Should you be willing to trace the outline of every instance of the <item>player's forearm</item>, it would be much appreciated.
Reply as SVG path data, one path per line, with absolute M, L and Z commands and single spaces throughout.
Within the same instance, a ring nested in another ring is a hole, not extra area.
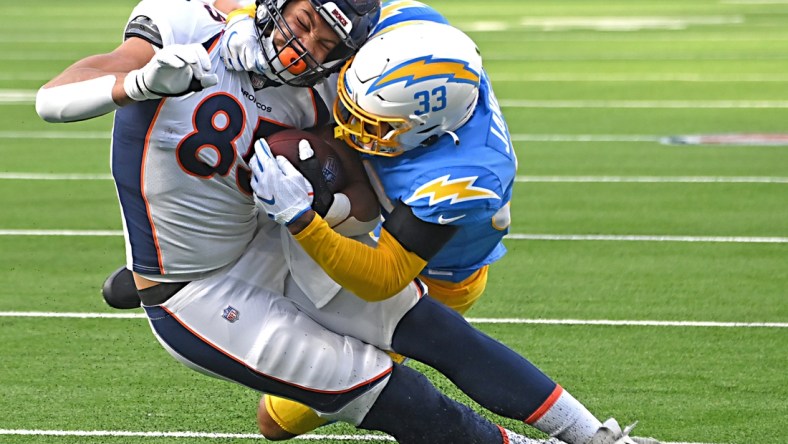
M 154 54 L 151 45 L 138 39 L 132 39 L 127 41 L 112 53 L 91 56 L 77 62 L 47 83 L 38 91 L 36 99 L 36 109 L 40 117 L 49 122 L 67 122 L 85 120 L 105 114 L 132 102 L 125 91 L 124 82 L 126 75 L 131 71 L 144 65 Z
M 336 233 L 317 215 L 311 211 L 287 227 L 304 249 L 326 272 L 335 281 L 364 300 L 371 301 L 378 301 L 386 299 L 396 294 L 408 285 L 426 265 L 426 261 L 406 250 L 383 229 L 376 249 Z
M 120 79 L 116 75 L 95 70 L 85 70 L 74 71 L 52 83 L 40 88 L 36 96 L 36 111 L 43 120 L 54 123 L 60 123 L 84 120 L 96 117 L 110 112 L 131 101 L 124 92 L 123 83 L 124 74 Z

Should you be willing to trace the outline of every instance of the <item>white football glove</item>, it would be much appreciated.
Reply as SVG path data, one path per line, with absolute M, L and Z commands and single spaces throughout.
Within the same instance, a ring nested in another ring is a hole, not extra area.
M 313 197 L 313 188 L 306 178 L 284 157 L 278 156 L 274 159 L 265 139 L 260 139 L 254 145 L 255 153 L 250 162 L 253 175 L 251 185 L 256 197 L 269 217 L 278 223 L 284 225 L 289 225 L 304 213 L 311 209 Z
M 249 71 L 264 75 L 268 65 L 263 55 L 259 39 L 259 32 L 253 18 L 246 14 L 239 14 L 231 18 L 225 26 L 220 42 L 220 57 L 227 69 L 238 71 Z
M 124 82 L 124 88 L 128 97 L 136 101 L 142 101 L 150 99 L 156 99 L 166 96 L 178 96 L 197 91 L 218 84 L 218 77 L 214 74 L 210 73 L 211 63 L 207 52 L 201 44 L 194 44 L 182 45 L 178 44 L 166 46 L 158 51 L 150 61 L 143 67 L 128 73 Z

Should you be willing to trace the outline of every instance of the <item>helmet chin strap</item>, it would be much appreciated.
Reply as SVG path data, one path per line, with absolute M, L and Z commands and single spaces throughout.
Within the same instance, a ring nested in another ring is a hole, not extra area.
M 446 131 L 446 134 L 448 134 L 452 137 L 454 145 L 458 145 L 460 144 L 460 140 L 458 136 L 452 131 Z
M 449 134 L 452 138 L 455 145 L 460 145 L 460 140 L 454 131 L 455 131 L 464 125 L 471 117 L 476 107 L 479 96 L 477 88 L 476 95 L 473 101 L 466 111 L 466 113 L 460 121 L 450 129 L 446 130 L 446 134 Z

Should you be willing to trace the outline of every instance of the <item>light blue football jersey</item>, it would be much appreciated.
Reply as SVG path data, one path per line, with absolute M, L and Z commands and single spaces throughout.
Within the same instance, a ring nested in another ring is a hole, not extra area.
M 420 22 L 433 22 L 443 24 L 449 24 L 447 20 L 436 10 L 418 1 L 406 0 L 391 0 L 382 2 L 381 14 L 378 22 L 369 35 L 373 36 L 384 30 L 389 30 L 402 25 Z
M 455 133 L 461 142 L 457 146 L 450 135 L 444 134 L 432 146 L 416 148 L 396 157 L 364 155 L 365 162 L 372 171 L 370 178 L 374 185 L 381 187 L 389 201 L 394 204 L 401 201 L 410 206 L 417 217 L 427 222 L 457 226 L 459 230 L 443 248 L 429 261 L 423 274 L 433 278 L 456 282 L 462 281 L 480 268 L 501 258 L 506 251 L 501 239 L 508 233 L 510 222 L 509 206 L 517 167 L 517 161 L 508 130 L 486 73 L 482 73 L 479 99 L 471 119 Z

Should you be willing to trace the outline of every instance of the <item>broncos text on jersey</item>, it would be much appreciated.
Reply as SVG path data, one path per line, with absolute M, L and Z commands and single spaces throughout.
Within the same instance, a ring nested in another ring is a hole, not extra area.
M 207 276 L 236 259 L 247 246 L 255 232 L 257 213 L 249 183 L 251 175 L 247 162 L 253 154 L 252 145 L 254 140 L 287 128 L 309 128 L 324 125 L 330 120 L 329 106 L 336 95 L 331 79 L 311 88 L 299 88 L 287 86 L 255 88 L 249 74 L 229 71 L 219 59 L 218 40 L 224 24 L 222 15 L 204 3 L 179 0 L 143 0 L 132 11 L 125 32 L 126 38 L 142 38 L 156 47 L 178 44 L 201 43 L 208 51 L 213 71 L 220 83 L 197 93 L 135 103 L 116 111 L 112 139 L 112 170 L 123 215 L 128 268 L 156 281 L 187 281 Z

